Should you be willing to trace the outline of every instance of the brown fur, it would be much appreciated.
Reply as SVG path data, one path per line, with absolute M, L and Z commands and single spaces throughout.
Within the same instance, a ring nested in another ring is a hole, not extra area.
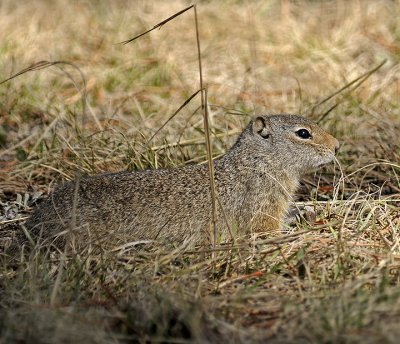
M 51 195 L 36 210 L 27 222 L 28 229 L 35 237 L 56 238 L 60 232 L 67 232 L 72 229 L 77 233 L 95 232 L 104 235 L 111 232 L 128 235 L 131 240 L 162 240 L 178 244 L 187 240 L 193 243 L 200 243 L 206 238 L 212 216 L 208 169 L 207 165 L 197 165 L 178 168 L 129 172 L 108 173 L 83 178 L 57 186 Z M 258 117 L 251 121 L 232 147 L 224 156 L 214 161 L 216 193 L 218 198 L 217 225 L 218 232 L 226 234 L 228 228 L 219 204 L 221 204 L 230 227 L 239 230 L 266 231 L 280 228 L 282 220 L 302 174 L 331 161 L 338 146 L 338 141 L 310 120 L 295 115 L 273 115 Z M 302 128 L 307 129 L 313 136 L 309 139 L 300 138 L 295 132 Z

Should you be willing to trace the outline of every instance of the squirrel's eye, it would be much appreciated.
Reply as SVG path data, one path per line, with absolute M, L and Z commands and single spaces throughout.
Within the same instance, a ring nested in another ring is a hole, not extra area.
M 297 131 L 296 132 L 297 136 L 298 136 L 303 139 L 308 139 L 312 137 L 309 131 L 305 129 L 301 129 Z

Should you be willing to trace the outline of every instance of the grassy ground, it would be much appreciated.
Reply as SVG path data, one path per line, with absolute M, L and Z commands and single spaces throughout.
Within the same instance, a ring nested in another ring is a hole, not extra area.
M 147 29 L 190 4 L 184 1 L 41 1 L 17 3 L 7 0 L 0 1 L 0 79 L 4 79 L 42 60 L 67 62 L 24 74 L 0 86 L 0 343 L 206 342 L 347 343 L 397 343 L 400 332 L 400 241 L 400 138 L 400 1 L 231 1 L 199 2 L 198 7 L 204 81 L 208 88 L 214 155 L 223 154 L 254 112 L 296 112 L 316 119 L 342 143 L 337 162 L 305 178 L 297 196 L 297 205 L 310 205 L 318 215 L 314 224 L 300 222 L 284 232 L 254 238 L 243 238 L 239 247 L 211 251 L 203 247 L 191 252 L 162 247 L 108 248 L 99 252 L 32 252 L 28 255 L 7 249 L 34 206 L 62 179 L 72 179 L 77 172 L 90 174 L 115 170 L 170 167 L 205 162 L 204 133 L 198 95 L 149 142 L 150 138 L 189 96 L 199 89 L 197 55 L 193 12 L 189 12 L 129 45 L 116 44 Z

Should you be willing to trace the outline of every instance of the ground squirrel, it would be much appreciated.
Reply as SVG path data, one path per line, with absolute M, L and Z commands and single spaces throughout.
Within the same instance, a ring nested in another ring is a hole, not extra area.
M 209 232 L 212 215 L 208 166 L 204 164 L 177 168 L 101 174 L 76 180 L 58 185 L 46 200 L 41 203 L 26 224 L 29 231 L 36 237 L 56 238 L 72 229 L 74 233 L 95 231 L 104 235 L 111 232 L 129 235 L 130 240 L 162 240 L 178 244 L 188 240 L 194 243 L 202 242 Z M 298 185 L 301 175 L 332 161 L 340 143 L 311 120 L 295 115 L 280 114 L 254 117 L 228 152 L 214 161 L 215 185 L 217 199 L 217 233 L 228 233 L 228 225 L 237 230 L 266 231 L 279 228 L 287 210 L 292 196 Z

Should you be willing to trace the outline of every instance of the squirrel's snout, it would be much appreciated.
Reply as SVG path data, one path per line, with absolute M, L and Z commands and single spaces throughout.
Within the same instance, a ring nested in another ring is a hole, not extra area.
M 336 138 L 329 134 L 328 133 L 325 139 L 325 145 L 330 149 L 336 154 L 338 151 L 340 147 L 339 141 Z
M 340 147 L 339 141 L 338 140 L 334 138 L 334 146 L 335 154 L 337 153 Z

